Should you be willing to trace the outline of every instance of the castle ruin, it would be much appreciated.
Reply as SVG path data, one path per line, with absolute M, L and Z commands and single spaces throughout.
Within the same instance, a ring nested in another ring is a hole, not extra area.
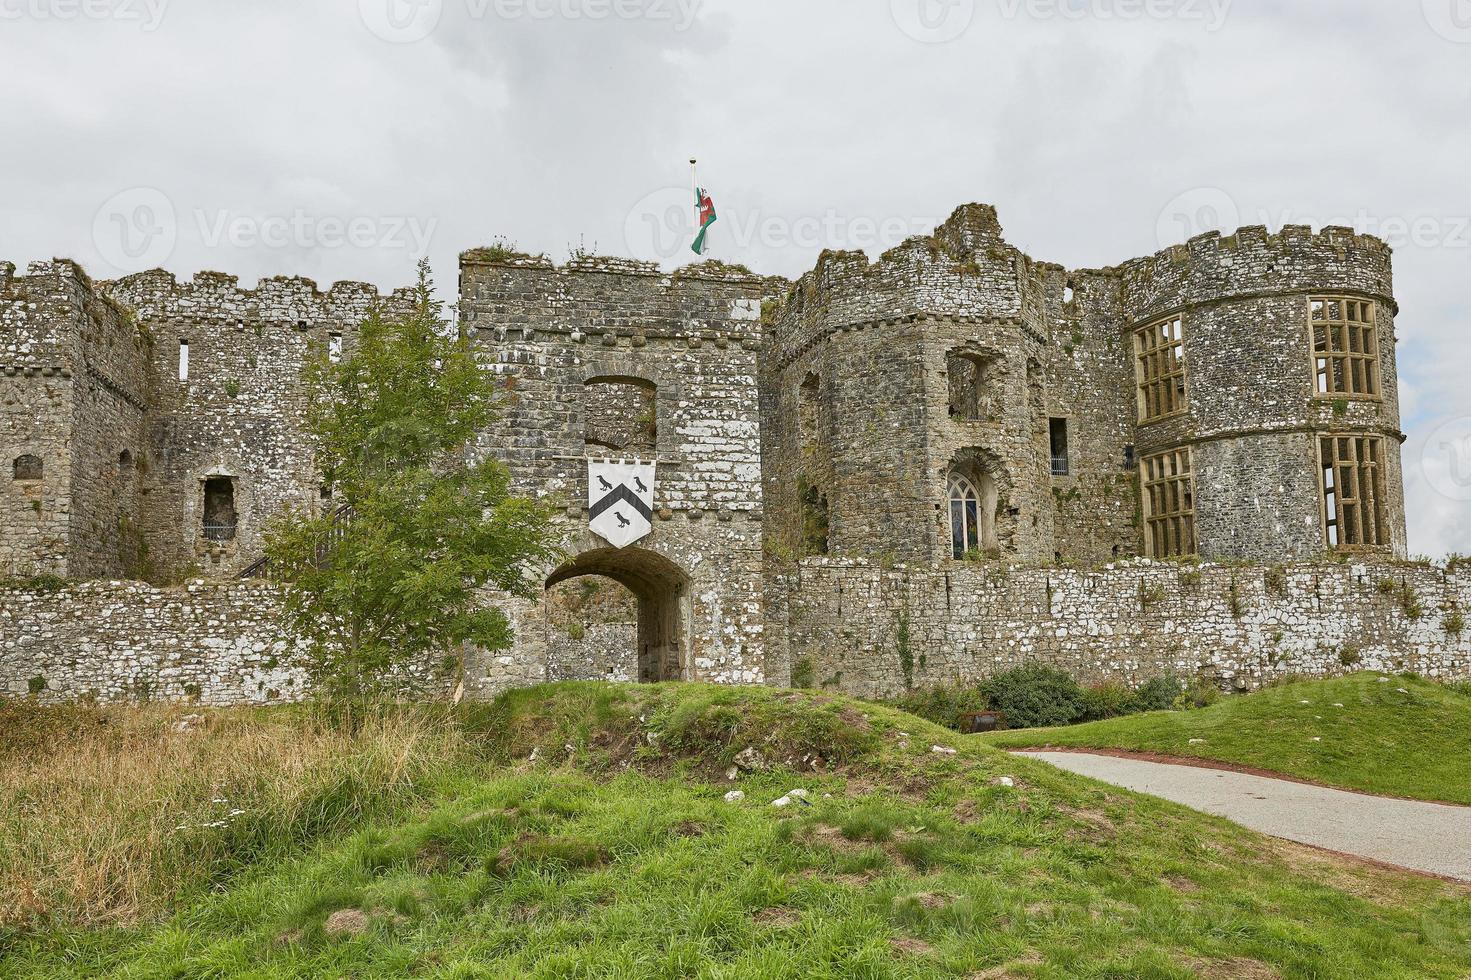
M 1105 269 L 1071 270 L 1034 260 L 1005 241 L 994 208 L 973 204 L 879 258 L 828 252 L 795 283 L 708 261 L 669 274 L 641 261 L 579 257 L 564 265 L 496 248 L 461 255 L 457 324 L 504 386 L 503 412 L 472 449 L 509 467 L 515 491 L 559 506 L 565 559 L 544 571 L 544 601 L 502 600 L 517 630 L 515 649 L 470 657 L 466 685 L 475 693 L 570 677 L 819 685 L 870 695 L 979 675 L 1031 659 L 1057 663 L 1085 678 L 1136 681 L 1169 670 L 1247 686 L 1287 672 L 1320 673 L 1366 665 L 1445 675 L 1471 674 L 1471 646 L 1455 626 L 1471 596 L 1471 575 L 1407 559 L 1390 248 L 1347 228 L 1242 228 Z M 0 265 L 0 460 L 0 575 L 83 580 L 60 591 L 0 585 L 0 689 L 18 693 L 189 696 L 225 703 L 292 696 L 288 647 L 271 629 L 272 588 L 246 579 L 259 570 L 264 528 L 283 507 L 333 508 L 304 429 L 300 365 L 311 350 L 350 353 L 358 324 L 376 303 L 391 311 L 411 298 L 343 282 L 322 293 L 308 279 L 265 279 L 252 291 L 215 272 L 183 284 L 161 271 L 95 284 L 72 262 Z M 657 462 L 654 531 L 631 547 L 616 549 L 588 529 L 587 460 L 606 456 Z M 118 582 L 192 580 L 186 592 Z

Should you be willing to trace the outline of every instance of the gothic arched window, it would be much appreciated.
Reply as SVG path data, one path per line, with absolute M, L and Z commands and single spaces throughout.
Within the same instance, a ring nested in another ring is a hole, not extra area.
M 952 550 L 954 559 L 962 559 L 969 553 L 979 550 L 981 546 L 980 507 L 980 497 L 971 481 L 957 473 L 951 473 L 949 480 L 949 491 Z

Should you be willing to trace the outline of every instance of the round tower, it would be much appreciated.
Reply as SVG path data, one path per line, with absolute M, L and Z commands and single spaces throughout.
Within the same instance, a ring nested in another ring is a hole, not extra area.
M 1390 249 L 1381 240 L 1333 226 L 1316 235 L 1306 226 L 1288 226 L 1274 236 L 1258 225 L 1224 238 L 1215 232 L 1121 267 L 1124 345 L 1133 360 L 1144 553 L 1159 558 L 1184 557 L 1273 561 L 1313 557 L 1332 550 L 1404 555 L 1406 544 L 1394 323 L 1398 308 L 1393 297 Z

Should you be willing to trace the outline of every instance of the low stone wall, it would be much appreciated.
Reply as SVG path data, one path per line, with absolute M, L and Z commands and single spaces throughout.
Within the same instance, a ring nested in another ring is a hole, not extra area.
M 1455 573 L 1442 568 L 1402 564 L 1299 564 L 1277 567 L 1182 566 L 1138 560 L 1095 571 L 1005 568 L 958 564 L 950 571 L 885 570 L 861 561 L 806 559 L 792 578 L 785 629 L 790 670 L 800 680 L 865 696 L 894 694 L 907 686 L 974 680 L 1032 660 L 1054 664 L 1085 681 L 1118 680 L 1135 684 L 1168 671 L 1244 689 L 1290 674 L 1326 675 L 1365 669 L 1414 671 L 1430 677 L 1471 677 L 1471 631 L 1458 625 L 1471 604 L 1471 568 Z
M 175 589 L 159 589 L 141 583 L 97 581 L 70 585 L 60 590 L 0 587 L 0 692 L 61 702 L 90 696 L 101 702 L 137 700 L 194 700 L 211 706 L 298 700 L 303 696 L 304 678 L 287 664 L 291 650 L 278 625 L 276 593 L 268 586 L 255 583 L 193 584 Z

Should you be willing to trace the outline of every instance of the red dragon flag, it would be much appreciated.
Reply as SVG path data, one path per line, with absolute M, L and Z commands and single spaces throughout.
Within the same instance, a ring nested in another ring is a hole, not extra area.
M 692 249 L 698 256 L 706 253 L 708 231 L 717 219 L 713 200 L 704 188 L 696 187 L 696 202 L 699 214 L 698 219 L 699 229 L 692 245 Z

